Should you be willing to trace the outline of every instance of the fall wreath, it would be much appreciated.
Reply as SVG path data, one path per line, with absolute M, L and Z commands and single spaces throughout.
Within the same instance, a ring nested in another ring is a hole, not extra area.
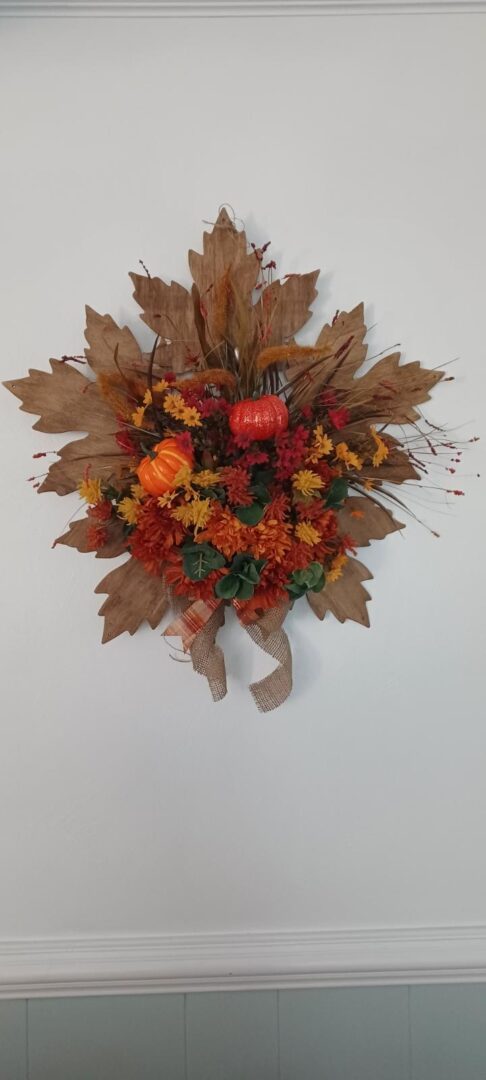
M 360 377 L 355 377 L 366 357 L 363 305 L 336 314 L 311 347 L 297 344 L 294 336 L 310 318 L 318 271 L 275 278 L 276 265 L 265 246 L 250 244 L 223 207 L 211 231 L 203 234 L 203 254 L 189 251 L 192 291 L 173 281 L 169 284 L 145 271 L 131 275 L 142 318 L 155 335 L 151 352 L 143 353 L 131 331 L 87 307 L 85 360 L 73 356 L 51 361 L 52 374 L 32 369 L 27 377 L 5 383 L 26 410 L 39 416 L 34 429 L 46 432 L 82 431 L 89 434 L 64 446 L 42 480 L 33 480 L 39 492 L 80 493 L 86 512 L 56 541 L 104 559 L 130 555 L 104 578 L 95 591 L 108 595 L 102 606 L 105 643 L 126 630 L 132 635 L 145 620 L 155 629 L 171 607 L 172 619 L 164 635 L 179 637 L 196 670 L 206 676 L 215 701 L 226 694 L 225 658 L 215 639 L 230 604 L 254 641 L 278 661 L 274 672 L 250 688 L 260 711 L 272 710 L 288 697 L 292 683 L 291 652 L 282 624 L 294 603 L 305 596 L 319 620 L 329 611 L 341 622 L 350 619 L 368 626 L 366 581 L 372 575 L 356 557 L 356 550 L 403 527 L 391 514 L 389 505 L 405 506 L 392 487 L 420 480 L 427 468 L 425 454 L 437 455 L 439 447 L 458 453 L 445 433 L 425 423 L 418 408 L 445 373 L 412 363 L 401 365 L 399 352 L 382 356 Z M 84 362 L 89 369 L 87 378 L 78 368 Z

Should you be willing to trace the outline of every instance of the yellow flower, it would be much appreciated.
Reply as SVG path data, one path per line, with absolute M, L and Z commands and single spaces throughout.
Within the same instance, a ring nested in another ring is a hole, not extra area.
M 206 469 L 192 475 L 192 483 L 197 486 L 204 487 L 210 487 L 218 483 L 220 479 L 220 473 L 217 471 L 213 471 L 209 469 Z
M 201 426 L 201 415 L 198 410 L 194 407 L 188 407 L 186 406 L 183 418 L 183 421 L 186 426 L 189 427 Z
M 152 404 L 152 394 L 151 392 L 148 388 L 145 392 L 143 400 L 143 405 L 148 406 Z
M 306 460 L 309 463 L 317 463 L 321 458 L 330 454 L 333 449 L 333 443 L 330 437 L 323 431 L 323 427 L 319 423 L 314 430 L 314 435 L 313 442 Z
M 180 420 L 188 427 L 201 426 L 201 416 L 197 409 L 186 405 L 181 394 L 176 392 L 165 397 L 163 404 L 164 410 L 175 419 Z
M 369 491 L 373 490 L 374 482 L 375 481 L 371 478 L 366 478 L 364 481 L 363 485 L 365 490 Z
M 324 482 L 318 474 L 311 470 L 300 470 L 293 475 L 292 480 L 293 486 L 296 491 L 300 492 L 303 496 L 308 497 L 313 495 L 324 486 Z
M 169 388 L 169 383 L 164 379 L 160 379 L 154 386 L 153 389 L 157 392 L 162 392 Z
M 381 464 L 389 456 L 389 448 L 385 442 L 376 431 L 375 427 L 371 425 L 370 430 L 371 434 L 377 448 L 372 458 L 372 463 L 373 467 L 378 468 Z
M 166 396 L 164 400 L 163 407 L 165 411 L 176 419 L 181 419 L 186 407 L 184 400 L 181 394 L 176 392 Z
M 118 503 L 117 512 L 120 517 L 129 525 L 135 525 L 137 521 L 141 505 L 139 501 L 133 498 L 126 496 Z
M 87 477 L 78 484 L 78 491 L 81 497 L 90 505 L 95 505 L 102 501 L 103 497 L 101 486 L 101 480 Z
M 302 521 L 295 527 L 295 533 L 299 540 L 312 546 L 317 544 L 321 541 L 321 536 L 315 527 L 308 521 Z
M 197 495 L 193 500 L 178 507 L 172 510 L 171 514 L 174 519 L 181 522 L 186 528 L 193 524 L 196 535 L 200 528 L 204 528 L 211 516 L 213 508 L 210 498 L 200 499 Z
M 144 420 L 145 410 L 145 406 L 142 405 L 138 407 L 132 414 L 131 418 L 134 425 L 139 428 L 142 426 Z
M 337 581 L 342 575 L 344 567 L 348 561 L 348 557 L 343 554 L 339 554 L 332 560 L 331 567 L 326 573 L 326 581 L 330 583 Z
M 362 468 L 363 463 L 357 454 L 350 450 L 346 442 L 340 442 L 335 449 L 336 458 L 343 461 L 348 469 L 353 468 L 360 472 Z
M 131 492 L 132 496 L 135 500 L 139 502 L 147 496 L 147 492 L 145 490 L 139 483 L 135 483 L 131 485 Z

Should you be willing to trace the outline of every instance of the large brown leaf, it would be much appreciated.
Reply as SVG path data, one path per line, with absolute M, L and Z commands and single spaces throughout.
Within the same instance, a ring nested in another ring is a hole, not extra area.
M 134 371 L 143 372 L 146 368 L 139 345 L 130 330 L 126 327 L 120 328 L 108 314 L 102 315 L 86 305 L 86 323 L 85 336 L 88 343 L 85 354 L 91 368 L 97 375 L 103 372 L 114 373 L 117 369 L 116 365 L 128 374 L 133 374 Z
M 395 424 L 405 424 L 419 418 L 420 414 L 415 406 L 430 399 L 430 391 L 444 376 L 444 371 L 424 369 L 418 361 L 400 365 L 400 353 L 397 352 L 382 358 L 364 375 L 353 384 L 350 402 L 360 407 L 362 401 L 366 403 L 362 414 L 369 418 Z
M 88 431 L 94 434 L 99 434 L 113 428 L 114 422 L 113 412 L 100 395 L 97 385 L 68 364 L 53 358 L 50 362 L 53 374 L 30 368 L 28 377 L 7 381 L 3 385 L 22 401 L 21 410 L 30 413 L 39 415 L 39 419 L 33 426 L 35 430 L 52 433 L 75 431 Z
M 88 531 L 95 523 L 86 516 L 69 524 L 68 531 L 56 539 L 53 546 L 60 544 L 74 548 L 81 553 L 94 553 L 88 542 Z M 122 522 L 118 520 L 112 520 L 107 523 L 108 538 L 107 542 L 95 551 L 96 558 L 113 558 L 124 554 L 127 550 L 125 537 Z
M 317 294 L 315 284 L 320 271 L 316 270 L 305 274 L 290 274 L 284 282 L 277 280 L 263 290 L 254 309 L 259 327 L 260 346 L 265 348 L 286 343 L 302 328 L 312 315 L 311 305 Z
M 408 480 L 415 480 L 420 479 L 420 474 L 411 462 L 406 453 L 399 449 L 391 447 L 387 458 L 381 465 L 376 468 L 366 465 L 360 475 L 360 479 L 370 479 L 374 481 L 387 482 L 395 484 L 400 484 Z M 387 435 L 387 442 L 391 440 Z
M 327 583 L 322 591 L 318 593 L 308 593 L 307 597 L 310 605 L 319 619 L 323 620 L 328 610 L 342 623 L 349 619 L 365 626 L 369 627 L 369 618 L 366 606 L 370 596 L 361 583 L 365 580 L 371 580 L 373 576 L 362 563 L 353 558 L 348 560 L 343 570 L 342 576 L 337 581 Z
M 364 306 L 362 302 L 349 312 L 340 312 L 332 324 L 326 324 L 319 335 L 315 346 L 323 349 L 328 354 L 323 360 L 316 362 L 290 364 L 288 374 L 290 379 L 300 376 L 299 382 L 295 389 L 293 399 L 300 407 L 311 402 L 326 385 L 348 386 L 356 372 L 366 358 L 367 348 L 363 343 L 367 330 L 364 320 Z
M 88 435 L 84 438 L 70 442 L 59 452 L 59 460 L 52 464 L 44 481 L 38 489 L 39 493 L 54 491 L 61 496 L 75 491 L 86 469 L 89 468 L 92 477 L 101 479 L 107 485 L 115 480 L 128 477 L 131 472 L 130 458 L 117 447 L 113 434 L 107 433 L 102 435 Z
M 107 593 L 108 597 L 103 603 L 99 612 L 105 619 L 102 641 L 106 643 L 126 631 L 132 636 L 146 619 L 154 630 L 157 627 L 168 606 L 167 590 L 163 579 L 147 574 L 139 560 L 131 558 L 112 571 L 96 586 L 95 593 Z
M 211 346 L 219 345 L 222 334 L 220 307 L 221 288 L 228 286 L 229 291 L 237 294 L 239 306 L 250 309 L 252 291 L 257 282 L 259 263 L 254 253 L 248 253 L 248 246 L 245 232 L 236 229 L 225 208 L 221 209 L 212 231 L 203 233 L 203 254 L 190 250 L 188 254 L 189 266 L 199 294 L 201 305 L 205 313 L 206 323 Z M 235 312 L 234 303 L 230 295 L 229 304 L 231 309 L 227 314 L 226 336 L 231 341 L 237 332 L 242 313 Z
M 369 546 L 371 539 L 382 539 L 389 534 L 404 528 L 403 524 L 395 520 L 390 512 L 385 508 L 376 504 L 370 497 L 351 496 L 346 501 L 342 510 L 338 512 L 339 529 L 340 535 L 350 535 L 357 546 Z
M 157 351 L 157 359 L 161 367 L 170 368 L 178 373 L 183 372 L 189 364 L 200 357 L 201 349 L 195 323 L 193 296 L 178 283 L 173 281 L 169 285 L 159 278 L 130 273 L 134 286 L 134 298 L 143 310 L 142 320 L 164 341 Z

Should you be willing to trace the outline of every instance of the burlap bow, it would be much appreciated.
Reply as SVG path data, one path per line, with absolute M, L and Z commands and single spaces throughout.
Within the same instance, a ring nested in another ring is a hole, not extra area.
M 206 677 L 214 700 L 221 700 L 227 693 L 225 664 L 222 649 L 215 643 L 218 630 L 224 623 L 226 601 L 216 599 L 200 600 L 194 602 L 178 615 L 164 632 L 164 637 L 180 637 L 184 651 L 190 654 L 194 670 Z M 289 604 L 283 604 L 269 610 L 259 619 L 249 624 L 240 622 L 255 643 L 278 662 L 275 670 L 261 680 L 250 685 L 250 691 L 259 710 L 264 713 L 275 709 L 286 700 L 292 690 L 292 658 L 288 638 L 282 626 L 289 608 Z M 241 604 L 233 600 L 232 604 L 241 622 Z

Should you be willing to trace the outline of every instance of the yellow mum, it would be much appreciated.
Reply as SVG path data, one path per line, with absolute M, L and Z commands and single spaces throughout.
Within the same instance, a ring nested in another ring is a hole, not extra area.
M 333 449 L 333 443 L 331 439 L 323 430 L 322 425 L 317 425 L 313 434 L 313 442 L 306 460 L 309 463 L 317 463 L 321 458 L 330 454 Z
M 136 524 L 141 506 L 140 502 L 136 499 L 126 496 L 118 503 L 117 510 L 118 516 L 124 520 L 126 524 L 132 525 Z
M 389 455 L 389 448 L 383 439 L 378 434 L 375 427 L 371 425 L 370 430 L 371 434 L 376 446 L 376 450 L 372 458 L 372 463 L 373 467 L 378 468 Z
M 143 400 L 143 405 L 148 406 L 152 404 L 152 394 L 151 392 L 148 388 L 145 392 Z
M 347 556 L 343 554 L 338 554 L 333 560 L 330 568 L 326 573 L 326 580 L 330 583 L 337 581 L 342 576 L 343 570 L 348 560 Z
M 311 470 L 300 470 L 293 475 L 292 480 L 293 488 L 305 497 L 312 496 L 324 486 L 324 483 L 320 476 Z
M 219 482 L 221 476 L 220 472 L 206 469 L 192 475 L 192 483 L 197 486 L 204 487 L 211 487 Z
M 213 510 L 210 498 L 204 499 L 197 498 L 172 510 L 171 514 L 174 519 L 182 523 L 185 527 L 194 526 L 196 535 L 200 528 L 204 528 L 209 520 Z
M 87 477 L 78 484 L 78 491 L 81 497 L 90 505 L 95 505 L 102 501 L 103 497 L 101 486 L 101 480 Z
M 302 521 L 295 527 L 295 533 L 299 540 L 309 545 L 313 546 L 319 543 L 322 538 L 316 528 L 308 521 Z
M 144 421 L 145 410 L 145 406 L 141 405 L 133 412 L 131 418 L 134 425 L 139 428 L 141 427 Z
M 349 449 L 347 443 L 342 442 L 336 445 L 335 452 L 336 458 L 344 462 L 347 468 L 353 468 L 359 471 L 362 469 L 363 463 L 362 459 L 354 452 Z
M 154 391 L 158 392 L 162 392 L 168 389 L 169 388 L 169 384 L 165 379 L 161 379 L 153 387 Z

